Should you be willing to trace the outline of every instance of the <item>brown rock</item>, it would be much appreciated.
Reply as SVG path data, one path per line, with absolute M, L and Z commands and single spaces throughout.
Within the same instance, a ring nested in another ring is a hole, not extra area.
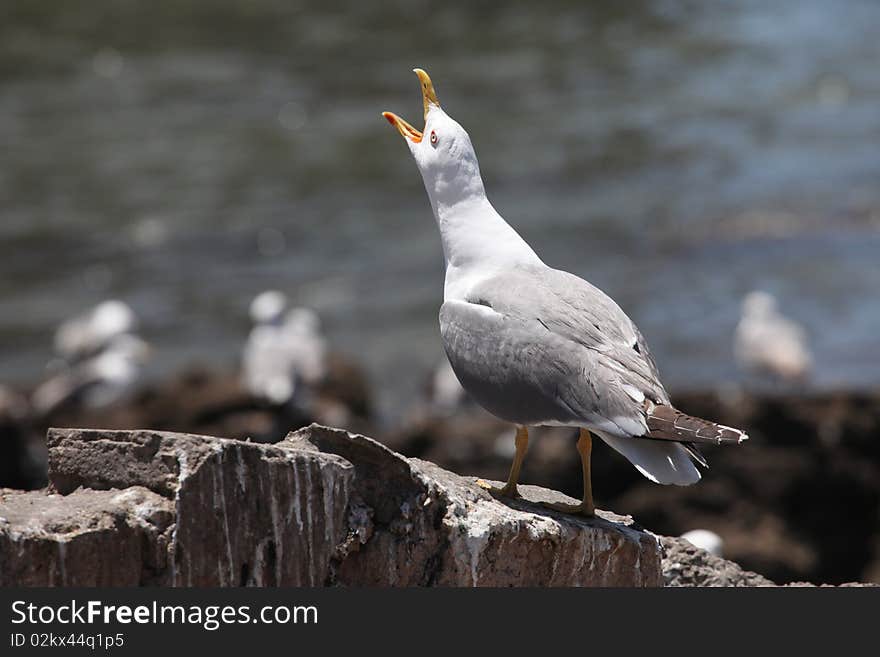
M 734 562 L 715 556 L 693 545 L 685 539 L 676 537 L 660 537 L 663 553 L 662 566 L 665 585 L 669 587 L 773 587 L 780 586 L 761 575 L 744 569 Z M 873 583 L 848 582 L 837 585 L 843 587 L 878 587 Z M 815 587 L 818 585 L 807 582 L 791 582 L 781 586 L 790 587 Z M 823 584 L 822 587 L 835 586 Z
M 177 525 L 171 548 L 170 584 L 190 586 L 270 585 L 275 586 L 319 586 L 325 583 L 330 560 L 337 546 L 347 534 L 346 512 L 353 471 L 352 466 L 338 457 L 278 446 L 214 439 L 209 442 L 213 454 L 193 465 L 185 464 L 182 469 L 175 501 Z M 181 458 L 190 454 L 189 445 L 177 442 Z
M 146 584 L 200 586 L 260 585 L 495 586 L 661 586 L 660 548 L 656 537 L 634 526 L 631 519 L 604 512 L 590 520 L 547 511 L 535 503 L 570 499 L 554 491 L 523 485 L 521 500 L 501 503 L 469 479 L 446 471 L 426 461 L 408 459 L 365 437 L 313 424 L 272 445 L 165 432 L 56 429 L 49 434 L 50 486 L 61 492 L 6 493 L 0 500 L 0 585 L 129 585 Z
M 0 491 L 0 586 L 130 586 L 154 584 L 167 569 L 167 551 L 173 516 L 171 502 L 142 487 L 133 487 L 123 490 L 94 491 L 78 490 L 66 496 L 38 492 Z
M 64 495 L 82 487 L 97 489 L 125 488 L 129 486 L 142 486 L 162 496 L 171 497 L 176 490 L 180 473 L 179 457 L 172 446 L 179 441 L 186 441 L 191 448 L 190 461 L 193 466 L 205 458 L 210 451 L 209 439 L 185 434 L 169 434 L 165 432 L 50 428 L 47 435 L 49 455 L 49 481 L 52 488 Z
M 683 538 L 661 537 L 661 543 L 663 550 L 662 568 L 665 585 L 671 587 L 743 587 L 776 586 L 773 582 L 756 573 L 743 570 L 738 564 L 713 555 L 706 551 L 696 547 Z
M 345 535 L 344 521 L 352 466 L 336 456 L 278 446 L 168 432 L 53 429 L 49 433 L 50 484 L 62 494 L 81 486 L 97 489 L 143 486 L 172 500 L 176 522 L 169 548 L 168 584 L 192 586 L 269 585 L 299 586 L 322 584 L 335 547 Z
M 314 425 L 289 436 L 285 443 L 306 443 L 319 450 L 338 454 L 355 465 L 354 491 L 349 540 L 334 563 L 333 580 L 345 585 L 542 586 L 661 586 L 659 546 L 654 536 L 635 527 L 630 519 L 605 512 L 589 520 L 548 511 L 535 503 L 539 501 L 575 501 L 557 492 L 533 486 L 521 486 L 523 499 L 504 503 L 493 498 L 471 478 L 461 477 L 428 462 L 405 458 L 369 438 Z

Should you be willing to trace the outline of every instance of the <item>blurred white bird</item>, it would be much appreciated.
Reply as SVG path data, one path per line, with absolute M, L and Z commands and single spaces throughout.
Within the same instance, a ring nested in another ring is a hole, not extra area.
M 276 291 L 267 291 L 258 295 L 251 303 L 250 315 L 254 324 L 243 350 L 243 376 L 245 385 L 253 396 L 273 404 L 282 405 L 295 399 L 304 402 L 312 388 L 326 377 L 327 342 L 321 333 L 320 320 L 315 312 L 306 308 L 294 308 L 286 312 L 288 301 L 283 293 Z
M 104 407 L 127 398 L 137 385 L 150 352 L 148 344 L 133 334 L 138 324 L 136 315 L 126 303 L 113 299 L 103 302 L 86 312 L 63 322 L 56 331 L 54 338 L 54 349 L 60 360 L 49 364 L 55 375 L 36 389 L 32 397 L 32 404 L 38 413 L 45 415 L 69 404 L 79 404 L 94 409 Z
M 715 556 L 723 557 L 723 541 L 719 535 L 711 531 L 703 529 L 695 529 L 682 534 L 681 537 L 689 542 L 696 547 L 704 550 Z
M 767 292 L 753 291 L 746 295 L 742 303 L 742 315 L 735 332 L 734 351 L 739 365 L 748 371 L 770 375 L 784 382 L 802 381 L 809 376 L 812 366 L 812 358 L 807 344 L 806 333 L 801 326 L 779 312 L 775 298 Z
M 39 386 L 33 393 L 32 404 L 37 412 L 44 415 L 52 412 L 67 404 L 79 404 L 92 409 L 102 408 L 127 398 L 134 389 L 140 378 L 143 366 L 149 355 L 150 349 L 146 342 L 132 334 L 124 333 L 113 338 L 94 356 L 80 360 Z
M 127 304 L 118 300 L 106 300 L 87 312 L 63 322 L 56 331 L 54 339 L 55 352 L 68 363 L 74 363 L 97 354 L 118 336 L 132 332 L 136 329 L 137 321 L 135 314 Z

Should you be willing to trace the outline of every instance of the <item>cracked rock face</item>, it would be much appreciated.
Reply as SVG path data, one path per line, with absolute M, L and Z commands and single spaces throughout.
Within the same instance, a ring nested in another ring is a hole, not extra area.
M 78 490 L 66 496 L 39 491 L 27 492 L 0 490 L 0 586 L 132 586 L 155 583 L 157 575 L 167 569 L 167 549 L 173 517 L 172 503 L 139 485 L 121 490 L 95 491 Z
M 534 503 L 541 501 L 575 501 L 558 493 L 534 486 L 519 487 L 524 499 L 506 503 L 494 499 L 471 479 L 450 473 L 428 462 L 405 458 L 370 439 L 327 428 L 313 426 L 290 435 L 285 442 L 310 445 L 324 452 L 339 454 L 355 465 L 354 505 L 371 523 L 359 533 L 370 537 L 365 541 L 356 538 L 334 565 L 334 580 L 345 585 L 411 586 L 418 585 L 469 586 L 662 586 L 659 547 L 655 537 L 632 526 L 632 520 L 600 511 L 600 517 L 588 520 L 549 511 Z
M 473 482 L 422 460 L 407 459 L 369 438 L 312 424 L 274 445 L 153 431 L 49 430 L 49 484 L 59 494 L 0 492 L 0 585 L 166 585 L 189 586 L 271 585 L 430 586 L 663 586 L 658 539 L 624 518 L 603 512 L 590 521 L 547 511 L 534 502 L 566 500 L 560 493 L 522 485 L 523 500 L 499 502 Z
M 83 487 L 98 489 L 142 486 L 167 499 L 175 518 L 167 547 L 167 566 L 157 583 L 186 586 L 223 586 L 256 585 L 311 586 L 323 584 L 332 552 L 346 534 L 344 519 L 353 466 L 337 456 L 273 445 L 166 432 L 51 429 L 48 436 L 50 483 L 62 494 Z

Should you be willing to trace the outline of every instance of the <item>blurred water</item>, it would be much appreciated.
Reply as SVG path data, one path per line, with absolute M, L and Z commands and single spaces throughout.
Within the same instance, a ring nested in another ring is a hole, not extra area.
M 614 296 L 646 333 L 669 387 L 695 387 L 736 378 L 730 343 L 741 296 L 755 286 L 773 291 L 784 310 L 808 326 L 816 354 L 819 386 L 880 384 L 880 66 L 880 4 L 870 0 L 749 2 L 518 3 L 436 7 L 425 2 L 353 3 L 345 11 L 317 2 L 215 0 L 35 3 L 31 0 L 3 0 L 0 17 L 0 381 L 31 382 L 42 376 L 54 327 L 62 319 L 111 295 L 128 300 L 144 319 L 144 334 L 159 347 L 154 376 L 194 361 L 233 365 L 247 330 L 246 305 L 255 293 L 274 286 L 319 311 L 335 344 L 366 362 L 389 410 L 410 398 L 426 369 L 443 358 L 435 319 L 442 295 L 442 251 L 418 173 L 398 135 L 379 116 L 387 108 L 418 123 L 421 105 L 413 65 L 429 70 L 445 108 L 471 132 L 491 199 L 548 263 L 581 274 Z

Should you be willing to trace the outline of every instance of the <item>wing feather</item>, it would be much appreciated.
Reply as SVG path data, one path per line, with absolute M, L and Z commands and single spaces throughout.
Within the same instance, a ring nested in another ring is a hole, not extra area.
M 501 275 L 487 279 L 473 289 L 472 295 L 506 316 L 524 321 L 537 322 L 548 331 L 598 354 L 607 367 L 615 372 L 621 381 L 634 387 L 656 403 L 669 403 L 669 397 L 660 381 L 657 366 L 644 338 L 632 321 L 614 301 L 600 290 L 586 281 L 567 272 L 548 268 L 525 267 L 506 271 Z

